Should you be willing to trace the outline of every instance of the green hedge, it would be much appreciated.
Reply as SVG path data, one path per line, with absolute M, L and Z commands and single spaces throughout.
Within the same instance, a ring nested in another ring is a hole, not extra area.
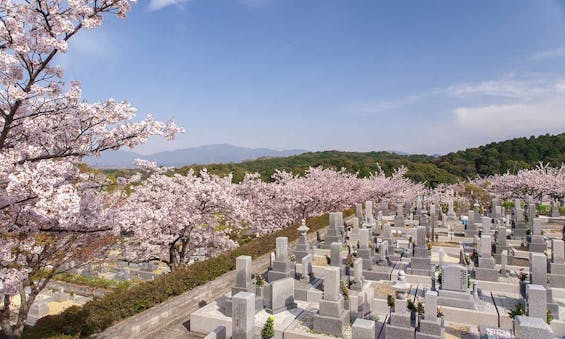
M 122 320 L 148 309 L 172 297 L 180 295 L 185 292 L 213 280 L 235 268 L 236 257 L 243 255 L 249 255 L 256 258 L 272 251 L 275 247 L 275 238 L 281 236 L 287 236 L 290 242 L 298 238 L 297 225 L 295 225 L 268 235 L 250 241 L 233 250 L 213 258 L 198 262 L 169 274 L 161 276 L 152 281 L 146 282 L 133 286 L 128 289 L 119 289 L 101 298 L 96 299 L 87 303 L 82 307 L 73 306 L 58 315 L 49 316 L 39 319 L 34 327 L 25 329 L 23 338 L 71 337 L 86 337 L 92 334 L 100 332 Z M 311 233 L 328 226 L 328 214 L 311 218 L 306 221 Z M 353 214 L 354 210 L 348 210 L 343 214 L 347 216 Z

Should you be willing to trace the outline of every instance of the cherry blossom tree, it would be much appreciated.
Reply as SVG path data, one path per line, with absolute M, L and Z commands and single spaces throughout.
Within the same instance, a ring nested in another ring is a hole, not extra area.
M 134 124 L 135 109 L 127 102 L 110 99 L 101 102 L 87 103 L 81 96 L 81 88 L 78 82 L 64 83 L 62 68 L 55 64 L 56 55 L 67 52 L 69 42 L 81 29 L 91 29 L 100 26 L 105 15 L 114 15 L 123 18 L 131 7 L 127 0 L 40 0 L 18 1 L 0 0 L 0 143 L 0 297 L 0 321 L 4 334 L 19 335 L 30 307 L 37 295 L 57 270 L 74 260 L 85 259 L 92 253 L 82 245 L 98 243 L 103 246 L 111 228 L 112 213 L 105 209 L 106 197 L 103 187 L 108 183 L 103 177 L 79 170 L 81 157 L 99 154 L 105 150 L 137 146 L 153 134 L 171 138 L 181 130 L 172 123 L 157 122 L 150 117 Z M 21 304 L 14 318 L 11 297 L 14 293 L 21 296 Z M 43 279 L 36 279 L 36 275 L 41 272 Z M 31 293 L 23 292 L 26 286 Z
M 394 203 L 400 203 L 414 200 L 418 196 L 424 192 L 424 185 L 420 183 L 415 183 L 405 176 L 407 172 L 407 168 L 403 167 L 399 167 L 392 175 L 387 177 L 384 172 L 385 171 L 380 170 L 373 173 L 367 178 L 361 179 L 362 185 L 361 194 L 365 200 L 369 200 L 377 202 Z
M 237 247 L 237 243 L 234 239 L 235 234 L 245 226 L 249 225 L 246 202 L 238 196 L 231 175 L 224 177 L 209 174 L 205 169 L 197 175 L 192 169 L 185 175 L 178 174 L 168 175 L 165 168 L 156 171 L 134 188 L 134 190 L 117 210 L 116 220 L 118 235 L 124 238 L 123 244 L 124 248 L 123 252 L 127 260 L 135 262 L 158 260 L 165 263 L 173 270 L 189 263 L 191 256 L 201 252 L 208 257 L 214 256 L 221 252 Z
M 521 170 L 516 174 L 507 173 L 503 175 L 494 176 L 486 179 L 487 185 L 490 185 L 489 189 L 505 197 L 511 198 L 516 197 L 524 199 L 529 195 L 539 201 L 544 196 L 549 196 L 555 199 L 560 199 L 565 197 L 565 164 L 558 168 L 548 166 L 550 165 L 539 164 L 536 168 L 527 170 Z
M 290 191 L 278 183 L 274 182 L 266 182 L 262 181 L 258 173 L 247 173 L 242 182 L 237 185 L 237 195 L 247 203 L 249 216 L 252 227 L 251 231 L 256 235 L 260 235 L 273 232 L 285 227 L 292 223 L 297 221 L 294 217 L 292 210 L 292 204 L 293 198 Z
M 272 176 L 276 184 L 281 186 L 285 195 L 289 199 L 290 211 L 292 214 L 291 220 L 294 222 L 334 210 L 340 210 L 352 206 L 357 201 L 360 184 L 356 174 L 347 173 L 344 169 L 338 171 L 320 167 L 310 167 L 304 175 L 296 175 L 283 171 L 278 171 Z

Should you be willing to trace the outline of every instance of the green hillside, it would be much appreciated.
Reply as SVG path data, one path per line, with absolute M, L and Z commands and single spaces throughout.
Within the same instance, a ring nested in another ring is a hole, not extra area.
M 318 166 L 329 167 L 338 169 L 344 167 L 351 172 L 358 172 L 360 176 L 366 176 L 380 167 L 388 174 L 402 165 L 408 168 L 408 177 L 420 182 L 424 182 L 433 187 L 440 183 L 451 183 L 470 177 L 490 175 L 509 171 L 514 172 L 520 169 L 535 167 L 540 161 L 557 166 L 565 162 L 565 133 L 557 135 L 543 135 L 538 137 L 520 138 L 495 143 L 451 153 L 438 157 L 423 155 L 403 155 L 387 152 L 347 152 L 335 151 L 311 152 L 295 156 L 280 158 L 267 158 L 239 163 L 201 165 L 181 167 L 175 171 L 184 173 L 191 168 L 198 170 L 206 167 L 210 173 L 225 175 L 233 173 L 235 182 L 241 181 L 246 172 L 259 172 L 264 180 L 269 180 L 276 169 L 302 173 L 310 166 Z M 126 174 L 130 170 L 107 170 L 106 172 L 116 176 Z
M 460 177 L 475 176 L 478 174 L 482 176 L 503 173 L 508 171 L 515 172 L 520 169 L 535 167 L 539 162 L 548 163 L 554 166 L 558 166 L 565 162 L 565 133 L 557 135 L 543 135 L 538 137 L 520 138 L 490 144 L 476 148 L 472 148 L 462 151 L 450 153 L 435 160 L 434 164 L 450 173 Z

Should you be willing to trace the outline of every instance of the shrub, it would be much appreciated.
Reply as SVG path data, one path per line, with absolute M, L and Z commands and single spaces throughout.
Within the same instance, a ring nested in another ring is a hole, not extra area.
M 417 308 L 416 310 L 416 305 L 414 303 L 412 299 L 408 299 L 407 302 L 407 309 L 412 312 L 416 312 Z
M 350 291 L 348 285 L 347 287 L 347 282 L 342 280 L 340 283 L 340 288 L 341 292 L 343 295 L 345 300 L 347 300 L 349 299 Z
M 516 305 L 515 303 L 514 309 L 509 312 L 508 311 L 509 316 L 511 319 L 515 319 L 516 316 L 520 315 L 524 315 L 524 305 L 521 303 L 517 303 Z
M 272 314 L 267 320 L 261 332 L 261 335 L 262 339 L 269 339 L 275 336 L 274 328 L 274 317 Z
M 289 242 L 298 239 L 297 225 L 292 225 L 271 234 L 256 238 L 235 249 L 209 259 L 195 263 L 189 266 L 180 268 L 171 273 L 159 277 L 152 281 L 144 282 L 125 288 L 118 289 L 100 298 L 95 299 L 85 304 L 82 308 L 74 306 L 67 309 L 60 314 L 48 316 L 39 319 L 34 327 L 27 327 L 23 334 L 23 338 L 41 338 L 61 336 L 84 337 L 100 332 L 124 319 L 144 311 L 158 304 L 211 281 L 228 272 L 235 269 L 235 259 L 241 255 L 248 255 L 255 259 L 274 250 L 276 237 L 284 236 L 288 237 Z M 307 224 L 311 232 L 315 232 L 327 226 L 329 222 L 328 214 L 307 219 Z M 355 210 L 346 210 L 344 216 L 352 215 Z
M 387 297 L 387 304 L 389 308 L 393 308 L 395 305 L 395 299 L 390 293 Z

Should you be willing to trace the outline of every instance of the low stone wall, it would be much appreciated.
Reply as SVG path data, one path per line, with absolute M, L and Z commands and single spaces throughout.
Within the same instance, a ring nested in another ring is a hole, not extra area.
M 92 335 L 91 338 L 153 338 L 155 333 L 164 330 L 173 323 L 177 323 L 189 319 L 189 315 L 196 310 L 202 305 L 217 299 L 229 292 L 235 284 L 236 272 L 231 271 L 214 280 L 192 290 L 188 291 L 181 295 L 170 299 L 145 311 L 126 319 L 98 334 Z M 265 271 L 268 269 L 270 262 L 270 254 L 267 254 L 253 260 L 253 270 L 257 273 Z M 311 243 L 316 240 L 316 232 L 308 234 Z M 296 241 L 294 241 L 289 244 L 289 252 L 293 253 Z M 322 237 L 325 237 L 326 228 L 319 231 Z
M 53 289 L 57 290 L 62 287 L 65 293 L 73 293 L 77 295 L 91 297 L 102 297 L 107 294 L 113 292 L 110 290 L 108 290 L 80 285 L 63 282 L 61 281 L 51 280 L 47 285 L 46 289 Z

